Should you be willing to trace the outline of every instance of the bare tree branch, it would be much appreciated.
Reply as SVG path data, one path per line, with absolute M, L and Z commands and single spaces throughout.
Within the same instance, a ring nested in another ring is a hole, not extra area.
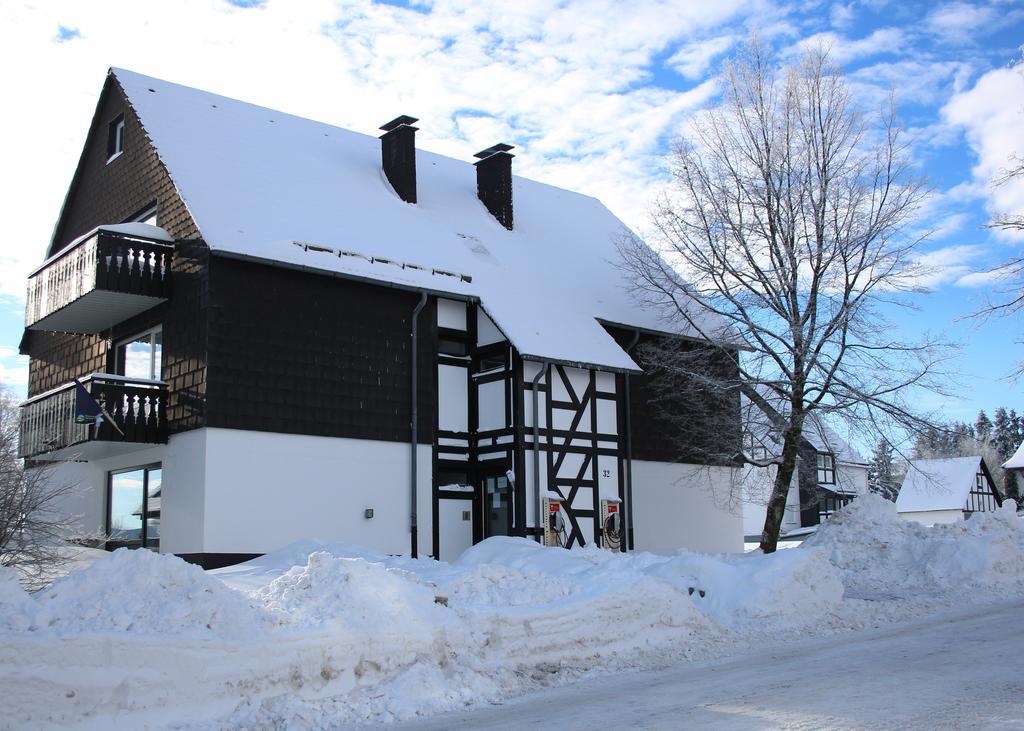
M 942 391 L 945 344 L 925 337 L 919 342 L 900 342 L 878 311 L 881 304 L 910 304 L 904 295 L 921 291 L 920 239 L 907 233 L 927 193 L 924 180 L 915 177 L 892 101 L 876 122 L 856 109 L 842 76 L 821 48 L 809 50 L 796 65 L 779 67 L 756 39 L 723 71 L 724 100 L 695 120 L 690 136 L 674 146 L 672 170 L 675 184 L 654 209 L 657 254 L 637 239 L 622 242 L 620 253 L 641 301 L 660 308 L 666 322 L 679 332 L 694 333 L 735 358 L 739 380 L 714 383 L 694 351 L 682 352 L 669 341 L 660 349 L 649 347 L 645 354 L 669 392 L 695 383 L 704 388 L 742 388 L 747 394 L 766 394 L 782 421 L 776 425 L 782 447 L 761 544 L 764 551 L 775 551 L 788 489 L 796 464 L 806 418 L 814 412 L 839 415 L 853 424 L 917 431 L 926 428 L 931 420 L 907 401 L 908 388 Z

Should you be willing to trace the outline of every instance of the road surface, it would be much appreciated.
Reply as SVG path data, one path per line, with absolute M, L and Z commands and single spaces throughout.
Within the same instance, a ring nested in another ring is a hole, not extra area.
M 392 726 L 391 729 L 454 731 L 461 729 L 675 729 L 1024 729 L 1024 602 L 1017 601 L 933 615 L 925 619 L 796 643 L 722 660 L 688 664 L 664 670 L 612 675 L 535 693 L 506 703 Z

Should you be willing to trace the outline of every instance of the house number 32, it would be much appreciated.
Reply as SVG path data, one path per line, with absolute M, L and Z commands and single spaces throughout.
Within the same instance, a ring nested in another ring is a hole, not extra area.
M 610 473 L 610 469 L 603 469 L 602 472 L 602 477 L 607 478 L 611 476 Z

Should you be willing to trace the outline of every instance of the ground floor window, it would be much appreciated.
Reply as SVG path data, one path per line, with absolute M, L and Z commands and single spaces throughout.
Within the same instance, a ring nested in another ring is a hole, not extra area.
M 160 528 L 162 469 L 160 463 L 108 472 L 107 549 L 111 550 L 121 547 L 159 549 Z
M 823 521 L 829 517 L 835 512 L 851 502 L 855 497 L 851 495 L 845 495 L 833 493 L 826 491 L 822 491 L 819 495 L 819 521 Z

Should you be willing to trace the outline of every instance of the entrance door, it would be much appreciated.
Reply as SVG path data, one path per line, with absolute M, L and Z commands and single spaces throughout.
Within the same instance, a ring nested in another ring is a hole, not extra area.
M 483 524 L 483 538 L 494 536 L 505 536 L 510 534 L 511 520 L 511 507 L 512 491 L 507 476 L 502 472 L 500 473 L 485 474 L 481 476 L 482 505 L 484 517 Z

